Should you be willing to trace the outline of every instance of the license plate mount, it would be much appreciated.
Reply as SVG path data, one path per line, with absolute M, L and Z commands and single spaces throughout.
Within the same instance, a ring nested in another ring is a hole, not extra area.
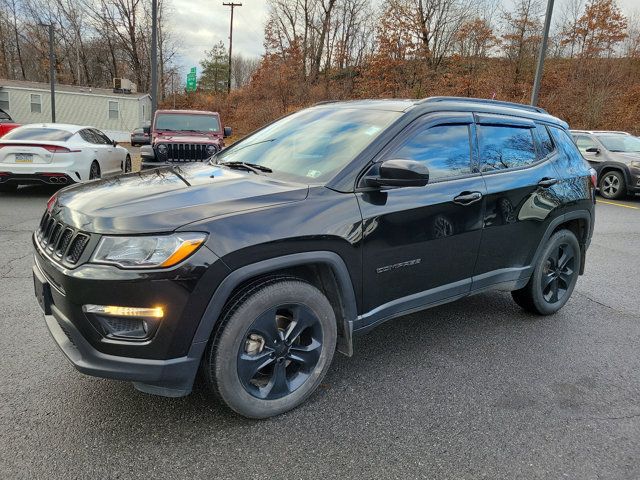
M 34 289 L 35 296 L 42 310 L 45 315 L 51 315 L 51 309 L 52 301 L 51 290 L 50 286 L 46 280 L 40 277 L 34 269 L 33 275 Z

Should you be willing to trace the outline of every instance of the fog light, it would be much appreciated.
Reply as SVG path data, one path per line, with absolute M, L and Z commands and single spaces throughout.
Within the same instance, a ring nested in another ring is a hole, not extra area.
M 151 338 L 157 330 L 164 313 L 161 307 L 146 308 L 142 307 L 106 306 L 101 305 L 84 305 L 83 310 L 86 314 L 88 320 L 100 331 L 107 337 L 110 338 L 134 341 L 142 341 Z
M 83 311 L 86 313 L 118 317 L 152 318 L 161 319 L 165 313 L 161 307 L 146 308 L 142 307 L 105 306 L 88 304 L 83 306 Z

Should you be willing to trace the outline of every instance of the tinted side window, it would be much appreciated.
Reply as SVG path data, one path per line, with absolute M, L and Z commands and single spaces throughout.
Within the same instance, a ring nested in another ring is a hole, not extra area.
M 545 158 L 554 151 L 554 145 L 548 130 L 546 126 L 540 124 L 536 124 L 536 130 L 538 138 L 539 156 L 541 158 Z
M 100 144 L 110 144 L 111 142 L 108 137 L 98 130 L 96 129 L 91 129 L 91 131 L 96 139 L 96 142 Z
M 532 132 L 531 128 L 524 128 L 504 126 L 478 125 L 478 132 L 481 162 L 481 171 L 485 172 L 504 169 L 522 167 L 536 162 L 536 152 L 534 146 Z
M 588 153 L 585 151 L 589 148 L 595 148 L 598 146 L 597 145 L 592 139 L 588 137 L 583 135 L 578 135 L 580 136 L 575 136 L 575 138 L 576 144 L 581 153 Z
M 429 168 L 430 179 L 435 180 L 472 173 L 471 172 L 470 158 L 471 154 L 468 125 L 442 125 L 429 128 L 420 128 L 413 132 L 402 143 L 387 155 L 387 159 L 407 159 L 422 162 Z
M 84 129 L 78 132 L 78 133 L 83 140 L 93 144 L 97 143 L 97 142 L 90 130 Z
M 578 173 L 583 174 L 589 168 L 586 162 L 578 150 L 572 138 L 565 130 L 555 127 L 550 127 L 550 130 L 552 137 L 560 152 L 564 154 L 560 156 L 558 162 L 559 170 L 566 176 L 570 176 Z M 583 138 L 590 140 L 587 136 Z

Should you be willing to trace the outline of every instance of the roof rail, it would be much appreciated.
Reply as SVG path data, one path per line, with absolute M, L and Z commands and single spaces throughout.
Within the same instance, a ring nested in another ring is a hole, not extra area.
M 447 101 L 465 103 L 487 104 L 531 111 L 539 113 L 548 114 L 548 112 L 542 108 L 534 106 L 505 101 L 467 97 L 439 96 L 434 97 L 429 97 L 422 100 L 418 103 L 442 102 Z
M 628 132 L 622 131 L 594 130 L 585 130 L 571 129 L 570 132 L 573 133 L 594 134 L 614 134 L 625 135 L 629 136 L 632 135 Z

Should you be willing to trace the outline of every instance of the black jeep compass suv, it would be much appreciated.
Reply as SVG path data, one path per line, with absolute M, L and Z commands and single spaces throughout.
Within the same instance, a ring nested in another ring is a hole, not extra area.
M 34 286 L 50 333 L 77 370 L 91 375 L 131 381 L 142 391 L 169 396 L 188 395 L 199 370 L 212 390 L 234 411 L 251 418 L 270 417 L 295 407 L 309 397 L 327 372 L 335 350 L 351 356 L 354 335 L 393 318 L 490 289 L 509 290 L 520 307 L 538 314 L 553 314 L 567 302 L 582 271 L 594 224 L 595 175 L 579 154 L 563 122 L 539 108 L 487 100 L 436 97 L 418 101 L 400 100 L 360 101 L 321 104 L 280 119 L 213 156 L 209 163 L 149 170 L 62 189 L 51 198 L 33 239 L 35 247 Z

